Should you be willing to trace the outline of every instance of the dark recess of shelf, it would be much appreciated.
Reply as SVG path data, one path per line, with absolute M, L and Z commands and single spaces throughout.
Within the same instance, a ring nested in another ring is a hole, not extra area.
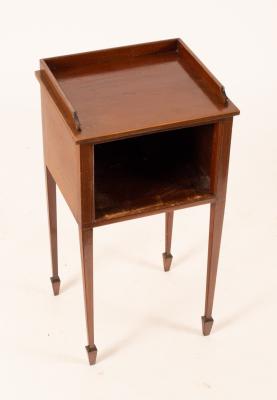
M 133 214 L 141 214 L 154 211 L 159 208 L 177 207 L 183 204 L 208 200 L 214 196 L 210 192 L 210 162 L 212 135 L 212 125 L 176 130 L 162 133 L 95 145 L 95 211 L 96 221 L 109 220 Z

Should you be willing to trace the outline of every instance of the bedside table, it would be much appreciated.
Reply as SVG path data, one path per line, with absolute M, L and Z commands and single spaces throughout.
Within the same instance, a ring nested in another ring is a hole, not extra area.
M 94 339 L 93 298 L 93 229 L 99 226 L 158 213 L 165 213 L 165 250 L 163 254 L 164 271 L 169 271 L 172 262 L 171 243 L 174 210 L 205 204 L 211 206 L 205 313 L 202 319 L 203 335 L 209 335 L 213 324 L 212 311 L 225 203 L 233 115 L 239 115 L 239 109 L 227 98 L 224 88 L 202 63 L 180 39 L 162 41 L 45 59 L 40 60 L 40 70 L 36 72 L 41 88 L 44 157 L 47 189 L 52 263 L 52 283 L 54 294 L 59 295 L 60 281 L 58 271 L 57 238 L 56 189 L 57 184 L 78 224 L 80 241 L 88 341 L 87 349 L 90 365 L 96 362 L 97 350 Z

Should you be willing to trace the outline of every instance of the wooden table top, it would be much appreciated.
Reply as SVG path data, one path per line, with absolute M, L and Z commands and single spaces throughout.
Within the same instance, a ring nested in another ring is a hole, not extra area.
M 239 114 L 239 110 L 226 96 L 222 86 L 216 79 L 187 47 L 178 39 L 125 47 L 42 60 L 42 64 L 50 74 L 56 88 L 76 112 L 81 131 L 75 130 L 74 135 L 76 142 L 99 142 L 132 136 L 137 134 L 200 124 Z

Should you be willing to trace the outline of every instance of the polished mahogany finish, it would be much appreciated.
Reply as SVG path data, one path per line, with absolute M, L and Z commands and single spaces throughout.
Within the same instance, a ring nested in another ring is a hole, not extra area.
M 72 127 L 75 141 L 79 143 L 89 142 L 94 143 L 106 141 L 148 132 L 204 123 L 208 120 L 216 120 L 237 114 L 238 110 L 227 98 L 223 87 L 193 54 L 179 38 L 172 40 L 80 54 L 45 59 L 41 61 L 41 72 L 43 81 L 51 90 L 61 111 Z
M 213 324 L 212 311 L 225 203 L 233 116 L 239 114 L 239 110 L 227 97 L 223 86 L 179 38 L 162 41 L 45 59 L 40 61 L 40 70 L 36 72 L 41 88 L 43 139 L 52 263 L 52 286 L 55 295 L 59 294 L 60 282 L 58 271 L 56 193 L 57 184 L 78 224 L 80 244 L 88 343 L 86 348 L 90 364 L 96 363 L 97 350 L 94 337 L 93 277 L 93 227 L 165 212 L 165 250 L 163 254 L 164 270 L 169 272 L 172 260 L 171 246 L 174 210 L 209 203 L 211 207 L 205 312 L 202 318 L 203 335 L 209 335 Z

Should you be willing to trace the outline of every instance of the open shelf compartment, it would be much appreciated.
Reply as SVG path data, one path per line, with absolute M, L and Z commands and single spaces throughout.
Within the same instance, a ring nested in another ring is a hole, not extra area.
M 179 129 L 94 145 L 94 167 L 95 217 L 96 223 L 103 223 L 138 215 L 154 213 L 172 208 L 181 208 L 194 203 L 209 203 L 214 197 L 211 188 L 211 171 L 213 136 L 213 124 L 195 127 Z

